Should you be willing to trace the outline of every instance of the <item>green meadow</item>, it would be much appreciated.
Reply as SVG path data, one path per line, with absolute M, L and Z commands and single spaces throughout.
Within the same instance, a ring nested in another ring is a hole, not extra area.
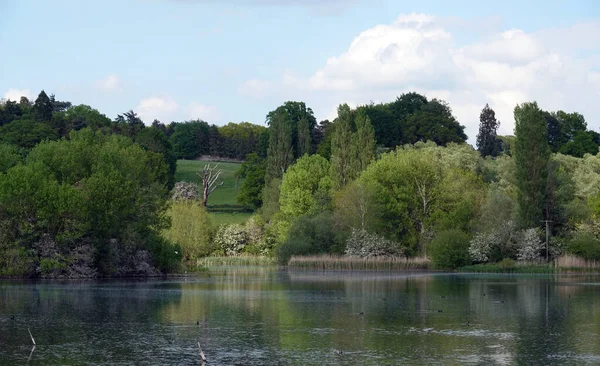
M 220 162 L 214 162 L 194 160 L 178 160 L 175 178 L 177 182 L 182 181 L 198 183 L 200 191 L 202 187 L 201 177 L 196 173 L 201 172 L 206 164 L 213 166 L 218 163 L 217 171 L 219 168 L 223 171 L 219 178 L 219 182 L 224 182 L 208 197 L 207 207 L 214 224 L 219 225 L 223 224 L 242 223 L 246 221 L 252 214 L 251 210 L 237 203 L 236 198 L 240 186 L 243 181 L 240 179 L 236 179 L 235 174 L 241 165 L 240 163 Z

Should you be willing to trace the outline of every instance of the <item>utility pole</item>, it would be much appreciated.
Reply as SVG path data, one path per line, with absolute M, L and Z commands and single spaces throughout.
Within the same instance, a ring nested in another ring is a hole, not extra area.
M 551 220 L 541 220 L 541 222 L 545 222 L 546 232 L 546 262 L 548 262 L 549 256 L 549 223 L 554 222 Z

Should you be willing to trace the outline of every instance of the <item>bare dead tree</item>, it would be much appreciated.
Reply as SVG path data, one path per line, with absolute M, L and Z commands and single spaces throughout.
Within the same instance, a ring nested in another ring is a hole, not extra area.
M 217 180 L 218 180 L 223 171 L 221 169 L 215 170 L 218 166 L 218 162 L 214 167 L 211 167 L 210 164 L 206 164 L 202 171 L 197 173 L 202 179 L 203 186 L 202 193 L 203 199 L 202 203 L 205 208 L 207 205 L 207 200 L 210 194 L 218 187 L 224 184 L 224 180 L 217 184 Z

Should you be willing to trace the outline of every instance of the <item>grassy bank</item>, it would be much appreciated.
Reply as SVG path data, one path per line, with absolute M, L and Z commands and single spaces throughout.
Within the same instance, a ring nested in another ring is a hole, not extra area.
M 384 257 L 364 258 L 344 256 L 320 255 L 318 256 L 292 256 L 288 264 L 289 267 L 304 269 L 349 270 L 382 270 L 386 271 L 397 270 L 421 270 L 428 269 L 430 264 L 429 260 L 423 257 L 405 258 L 390 258 Z
M 563 255 L 548 263 L 520 263 L 512 261 L 503 261 L 496 263 L 477 264 L 461 267 L 456 271 L 463 272 L 492 273 L 583 273 L 600 273 L 600 261 L 587 260 L 573 255 Z

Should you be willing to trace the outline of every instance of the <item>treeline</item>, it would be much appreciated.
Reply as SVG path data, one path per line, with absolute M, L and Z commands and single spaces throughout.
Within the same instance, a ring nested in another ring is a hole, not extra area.
M 8 101 L 0 104 L 0 268 L 3 275 L 81 276 L 147 274 L 177 270 L 183 259 L 187 265 L 208 254 L 235 255 L 242 253 L 276 255 L 283 264 L 293 255 L 332 253 L 360 256 L 429 256 L 440 269 L 501 260 L 534 261 L 568 252 L 590 259 L 600 259 L 600 162 L 597 132 L 588 130 L 584 117 L 577 113 L 545 112 L 532 102 L 515 107 L 515 136 L 498 136 L 496 114 L 486 105 L 481 114 L 476 150 L 465 143 L 464 127 L 457 121 L 447 103 L 414 93 L 403 94 L 394 102 L 355 108 L 340 104 L 335 120 L 317 122 L 312 110 L 302 102 L 287 102 L 267 114 L 268 128 L 244 123 L 216 127 L 203 121 L 163 124 L 157 120 L 148 128 L 132 110 L 111 120 L 91 107 L 61 102 L 42 91 L 33 104 L 23 97 L 19 103 Z M 246 224 L 215 227 L 194 194 L 172 194 L 176 158 L 196 158 L 202 154 L 245 160 L 238 174 L 243 180 L 237 200 L 258 210 Z M 543 245 L 542 222 L 549 222 L 551 241 L 548 251 Z
M 492 109 L 486 105 L 481 112 L 477 150 L 464 143 L 462 128 L 442 101 L 429 101 L 422 108 L 432 103 L 438 113 L 418 111 L 395 122 L 401 132 L 397 135 L 412 142 L 387 151 L 377 138 L 378 117 L 368 114 L 370 105 L 353 109 L 341 104 L 336 119 L 319 132 L 311 112 L 303 103 L 288 102 L 268 114 L 270 142 L 266 160 L 253 156 L 242 165 L 241 175 L 246 177 L 239 199 L 260 208 L 246 227 L 235 225 L 219 229 L 209 251 L 275 253 L 283 264 L 293 255 L 333 253 L 365 257 L 376 256 L 429 256 L 438 268 L 453 268 L 471 264 L 503 261 L 504 265 L 514 265 L 514 261 L 535 262 L 570 253 L 588 259 L 600 260 L 600 176 L 597 133 L 588 129 L 584 117 L 577 113 L 542 111 L 536 103 L 525 103 L 514 107 L 515 136 L 497 136 L 499 124 Z M 427 101 L 412 93 L 399 97 L 395 104 L 407 100 Z M 406 128 L 416 119 L 424 121 L 417 129 Z M 550 240 L 547 249 L 544 241 L 547 221 Z M 425 141 L 413 142 L 418 130 Z M 381 111 L 395 103 L 377 105 Z M 315 144 L 314 136 L 320 136 L 320 142 Z

